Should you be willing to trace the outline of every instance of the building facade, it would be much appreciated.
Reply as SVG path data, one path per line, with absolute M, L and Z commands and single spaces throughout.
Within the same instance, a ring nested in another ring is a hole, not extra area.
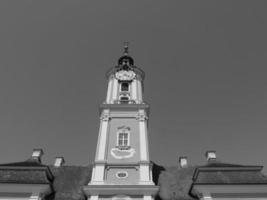
M 35 149 L 30 159 L 23 162 L 0 164 L 0 200 L 8 199 L 57 200 L 134 200 L 169 200 L 202 199 L 207 200 L 216 199 L 220 200 L 229 199 L 261 199 L 267 200 L 267 178 L 262 172 L 262 166 L 248 166 L 223 163 L 216 160 L 216 151 L 208 151 L 206 155 L 207 163 L 201 166 L 193 166 L 189 165 L 186 157 L 180 157 L 178 166 L 167 168 L 157 165 L 149 159 L 149 140 L 148 129 L 149 107 L 143 99 L 144 83 L 145 74 L 140 68 L 134 65 L 134 59 L 128 55 L 128 46 L 124 45 L 124 55 L 119 58 L 116 66 L 107 71 L 108 84 L 105 101 L 100 107 L 100 122 L 98 138 L 94 163 L 89 166 L 66 166 L 62 157 L 57 158 L 54 165 L 45 165 L 40 161 L 44 151 L 40 149 Z
M 137 199 L 151 200 L 159 188 L 153 184 L 151 166 L 149 158 L 148 137 L 147 125 L 149 106 L 143 100 L 143 88 L 144 72 L 139 68 L 134 65 L 134 60 L 128 54 L 128 47 L 125 46 L 123 56 L 119 58 L 118 65 L 114 67 L 107 72 L 108 86 L 106 100 L 100 107 L 100 126 L 95 160 L 93 168 L 91 181 L 88 186 L 83 189 L 91 200 L 106 199 Z

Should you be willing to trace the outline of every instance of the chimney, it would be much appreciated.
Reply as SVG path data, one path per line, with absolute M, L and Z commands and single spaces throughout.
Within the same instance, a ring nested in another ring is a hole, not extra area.
M 186 156 L 182 156 L 180 157 L 179 158 L 179 164 L 181 168 L 187 168 L 188 167 L 188 163 L 187 158 Z
M 64 157 L 56 157 L 54 164 L 55 167 L 61 167 L 65 162 Z
M 205 155 L 208 162 L 209 161 L 215 161 L 216 159 L 216 151 L 207 151 Z
M 36 161 L 41 162 L 41 157 L 42 157 L 44 153 L 42 149 L 33 149 L 32 156 L 31 158 L 34 160 L 38 160 Z

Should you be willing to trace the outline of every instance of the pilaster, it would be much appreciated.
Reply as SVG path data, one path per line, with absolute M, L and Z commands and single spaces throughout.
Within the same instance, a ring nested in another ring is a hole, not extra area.
M 112 93 L 113 83 L 114 79 L 113 81 L 114 77 L 115 76 L 111 76 L 108 81 L 108 87 L 106 99 L 106 103 L 111 103 Z
M 103 110 L 102 114 L 100 118 L 100 124 L 99 135 L 97 149 L 96 157 L 96 161 L 104 161 L 105 159 L 105 155 L 107 140 L 108 127 L 110 118 L 109 114 L 109 110 Z
M 147 119 L 148 119 L 144 111 L 145 110 L 139 110 L 139 113 L 137 117 L 137 120 L 139 120 L 139 129 L 140 147 L 140 160 L 143 161 L 149 161 L 148 151 L 147 140 L 146 142 L 147 136 Z
M 131 90 L 131 96 L 132 100 L 136 102 L 137 98 L 137 83 L 136 79 L 134 79 L 131 84 L 132 85 Z
M 137 94 L 138 99 L 137 97 L 138 102 L 142 103 L 141 102 L 143 101 L 142 86 L 141 81 L 139 80 L 137 80 L 137 90 L 138 96 Z
M 104 163 L 100 164 L 101 163 L 96 163 L 93 169 L 92 174 L 91 182 L 88 184 L 99 185 L 104 184 L 105 167 L 105 164 Z
M 118 85 L 118 80 L 114 78 L 113 80 L 112 95 L 112 103 L 116 101 L 118 98 L 118 91 L 119 87 L 118 89 L 119 83 Z

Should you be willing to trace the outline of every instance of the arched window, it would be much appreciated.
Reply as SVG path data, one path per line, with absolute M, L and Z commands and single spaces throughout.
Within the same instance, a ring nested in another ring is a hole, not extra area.
M 121 91 L 125 91 L 128 92 L 129 90 L 129 83 L 125 82 L 122 82 L 121 85 Z

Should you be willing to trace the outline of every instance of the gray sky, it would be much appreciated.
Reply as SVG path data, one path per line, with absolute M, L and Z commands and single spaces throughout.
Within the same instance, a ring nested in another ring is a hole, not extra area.
M 191 164 L 205 163 L 204 154 L 206 150 L 216 150 L 220 161 L 233 163 L 265 165 L 265 174 L 267 170 L 267 149 L 266 145 L 267 135 L 267 82 L 266 78 L 267 66 L 267 1 L 251 1 L 189 1 L 75 1 L 71 0 L 57 1 L 18 1 L 0 0 L 0 130 L 1 134 L 0 149 L 0 159 L 2 163 L 25 160 L 29 157 L 33 148 L 40 147 L 45 151 L 44 162 L 53 164 L 54 156 L 64 155 L 68 164 L 83 165 L 91 163 L 94 159 L 99 122 L 98 104 L 105 99 L 107 84 L 104 75 L 107 69 L 116 64 L 117 60 L 122 54 L 122 42 L 130 41 L 130 54 L 134 57 L 136 65 L 140 67 L 146 72 L 145 89 L 145 100 L 152 105 L 149 126 L 151 160 L 164 166 L 177 165 L 179 155 L 187 155 Z

